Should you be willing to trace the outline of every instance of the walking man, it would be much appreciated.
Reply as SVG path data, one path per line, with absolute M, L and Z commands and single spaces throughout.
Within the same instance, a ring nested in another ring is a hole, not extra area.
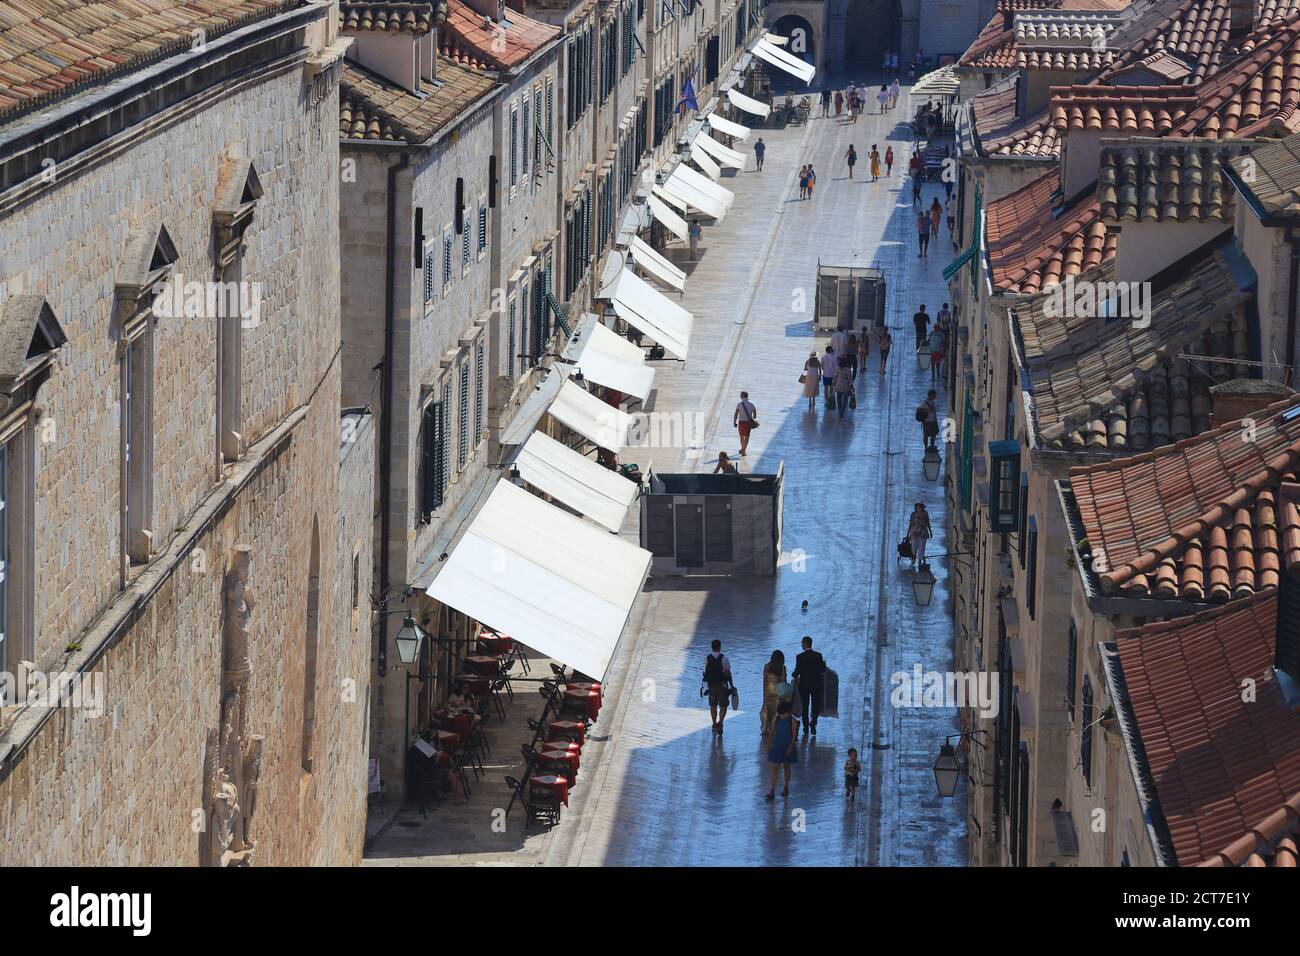
M 922 176 L 920 170 L 918 169 L 912 173 L 912 193 L 914 206 L 919 206 L 922 198 Z
M 754 146 L 754 150 L 756 159 L 757 171 L 762 171 L 764 163 L 765 149 L 765 143 L 760 136 Z
M 821 93 L 822 118 L 828 117 L 831 103 L 832 96 L 830 88 L 826 86 Z
M 707 656 L 702 681 L 706 685 L 714 734 L 721 737 L 723 733 L 723 724 L 728 709 L 733 683 L 730 663 L 721 650 L 721 641 L 714 639 L 711 645 L 711 653 Z
M 930 318 L 926 310 L 926 306 L 922 303 L 917 311 L 912 318 L 916 332 L 916 338 L 915 340 L 918 350 L 924 342 L 927 336 L 928 329 L 930 322 Z
M 922 413 L 923 439 L 924 449 L 935 448 L 939 431 L 937 419 L 937 392 L 932 389 L 928 391 L 927 397 L 918 411 Z
M 918 215 L 917 219 L 918 241 L 918 257 L 926 257 L 928 253 L 928 248 L 930 228 L 929 216 L 923 209 Z
M 739 457 L 745 457 L 750 434 L 753 427 L 757 427 L 756 409 L 753 403 L 749 401 L 749 397 L 747 391 L 743 391 L 739 394 L 741 400 L 736 407 L 733 417 L 733 426 L 737 428 L 740 441 Z
M 817 720 L 821 710 L 824 674 L 826 667 L 824 659 L 819 652 L 812 650 L 813 642 L 811 636 L 805 636 L 802 641 L 802 652 L 796 656 L 796 666 L 793 673 L 800 696 L 804 723 L 803 734 L 815 737 L 817 732 Z
M 854 169 L 857 159 L 856 150 L 854 145 L 850 144 L 846 153 L 845 159 L 848 170 L 848 178 L 852 181 Z
M 821 360 L 823 389 L 826 406 L 829 407 L 835 401 L 833 387 L 836 373 L 838 369 L 838 360 L 833 345 L 828 344 Z

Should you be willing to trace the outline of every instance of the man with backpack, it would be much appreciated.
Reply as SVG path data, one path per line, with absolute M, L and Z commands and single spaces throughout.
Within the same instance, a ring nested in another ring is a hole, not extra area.
M 703 682 L 706 687 L 712 721 L 714 734 L 720 737 L 723 732 L 723 725 L 733 690 L 733 684 L 730 663 L 721 650 L 721 641 L 714 639 L 711 645 L 711 653 L 707 656 L 703 676 Z
M 932 388 L 928 393 L 925 401 L 916 409 L 916 420 L 922 424 L 924 449 L 936 448 L 936 441 L 939 431 L 937 417 L 937 392 Z

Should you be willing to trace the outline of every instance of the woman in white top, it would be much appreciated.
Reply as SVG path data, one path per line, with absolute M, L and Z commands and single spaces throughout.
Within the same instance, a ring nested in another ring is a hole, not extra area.
M 814 350 L 805 363 L 802 379 L 803 383 L 802 394 L 808 401 L 808 408 L 811 412 L 815 407 L 815 401 L 818 394 L 822 375 L 822 366 L 817 354 Z

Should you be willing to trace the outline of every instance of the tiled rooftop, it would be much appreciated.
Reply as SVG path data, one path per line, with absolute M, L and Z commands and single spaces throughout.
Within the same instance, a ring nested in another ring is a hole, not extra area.
M 1198 82 L 1218 69 L 1230 55 L 1227 50 L 1231 23 L 1230 8 L 1233 0 L 1158 0 L 1144 9 L 1135 11 L 1136 17 L 1112 35 L 1109 41 L 1113 47 L 1121 52 L 1115 62 L 1102 74 L 1101 79 L 1154 53 L 1165 51 L 1176 54 L 1191 67 L 1190 82 Z
M 440 17 L 445 11 L 435 11 L 435 7 L 445 7 L 445 3 L 428 0 L 421 2 L 407 2 L 403 0 L 340 0 L 340 27 L 345 31 L 368 31 L 401 32 L 419 35 L 426 34 L 438 24 Z
M 1220 603 L 1276 586 L 1281 572 L 1300 560 L 1300 419 L 1285 422 L 1280 414 L 1300 404 L 1294 395 L 1251 414 L 1252 429 L 1237 420 L 1152 452 L 1071 471 L 1071 483 L 1084 532 L 1095 556 L 1101 554 L 1097 575 L 1103 592 Z
M 1102 68 L 1114 58 L 1109 49 L 1093 49 L 1094 39 L 1108 35 L 1116 20 L 1115 11 L 1123 7 L 1124 3 L 1105 0 L 1079 0 L 1068 5 L 1069 10 L 1054 6 L 1043 12 L 1018 12 L 1009 26 L 1002 11 L 995 15 L 959 59 L 958 66 L 979 70 L 1073 70 L 1091 72 Z
M 1246 144 L 1168 138 L 1164 139 L 1131 139 L 1123 143 L 1102 141 L 1098 191 L 1102 217 L 1107 222 L 1232 222 L 1234 190 L 1225 182 L 1223 171 L 1225 161 L 1248 150 Z
M 40 108 L 59 98 L 190 48 L 196 30 L 202 30 L 208 40 L 235 28 L 299 5 L 305 0 L 0 0 L 0 119 L 33 108 Z
M 987 206 L 987 247 L 995 292 L 1030 295 L 1054 283 L 1100 265 L 1114 257 L 1119 237 L 1101 221 L 1099 204 L 1095 196 L 1085 196 L 1058 212 L 1057 205 L 1061 202 L 1059 171 L 1054 170 Z
M 461 65 L 476 69 L 508 69 L 528 59 L 539 48 L 557 37 L 560 32 L 558 27 L 536 21 L 515 10 L 509 10 L 507 16 L 509 26 L 504 28 L 481 15 L 462 0 L 447 0 L 447 19 L 439 31 L 439 41 L 442 54 Z
M 1118 708 L 1126 739 L 1139 770 L 1160 842 L 1178 865 L 1230 865 L 1296 867 L 1296 838 L 1300 828 L 1300 713 L 1289 707 L 1272 665 L 1278 613 L 1275 590 L 1221 608 L 1118 632 L 1115 642 L 1116 658 L 1109 664 L 1123 690 Z M 1254 684 L 1254 700 L 1243 700 L 1246 682 Z
M 1148 87 L 1144 86 L 1123 87 L 1094 85 L 1052 87 L 1051 112 L 1053 124 L 1061 129 L 1136 133 L 1144 135 L 1165 135 L 1197 105 L 1197 97 L 1181 86 Z
M 1234 158 L 1229 164 L 1236 174 L 1240 189 L 1246 189 L 1266 215 L 1282 218 L 1300 218 L 1300 132 L 1284 139 L 1257 146 L 1245 157 Z
M 1277 21 L 1251 35 L 1252 50 L 1206 80 L 1197 91 L 1197 105 L 1181 119 L 1173 131 L 1177 135 L 1217 138 L 1286 135 L 1300 131 L 1300 13 L 1284 21 Z
M 340 132 L 343 139 L 401 141 L 415 144 L 426 141 L 472 106 L 496 86 L 492 78 L 464 68 L 440 57 L 436 72 L 441 85 L 422 97 L 410 93 L 396 84 L 352 62 L 345 62 L 340 82 Z
M 1136 60 L 1130 64 L 1112 72 L 1109 78 L 1118 85 L 1127 85 L 1122 81 L 1129 75 L 1139 72 L 1148 72 L 1158 77 L 1167 85 L 1179 85 L 1190 79 L 1193 71 L 1186 61 L 1169 51 L 1161 50 Z
M 1242 359 L 1250 359 L 1248 329 L 1243 305 L 1246 300 L 1222 256 L 1217 252 L 1199 261 L 1189 274 L 1155 294 L 1148 327 L 1139 328 L 1126 319 L 1105 320 L 1093 309 L 1079 315 L 1049 315 L 1053 299 L 1046 293 L 1014 312 L 1022 353 L 1032 384 L 1035 423 L 1039 440 L 1047 448 L 1091 452 L 1136 452 L 1198 434 L 1210 427 L 1210 388 L 1218 379 L 1231 377 L 1236 366 L 1214 363 L 1206 369 L 1179 357 L 1180 353 Z M 1113 262 L 1085 272 L 1076 281 L 1107 284 L 1114 281 Z

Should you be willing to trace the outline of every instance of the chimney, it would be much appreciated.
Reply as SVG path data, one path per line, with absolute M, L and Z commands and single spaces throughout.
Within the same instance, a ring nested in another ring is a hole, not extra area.
M 1294 390 L 1281 383 L 1263 380 L 1237 378 L 1211 387 L 1211 428 L 1249 417 L 1267 406 L 1294 394 Z
M 1253 28 L 1255 20 L 1255 12 L 1256 0 L 1230 0 L 1230 16 L 1229 27 L 1231 36 L 1236 37 L 1248 32 Z

